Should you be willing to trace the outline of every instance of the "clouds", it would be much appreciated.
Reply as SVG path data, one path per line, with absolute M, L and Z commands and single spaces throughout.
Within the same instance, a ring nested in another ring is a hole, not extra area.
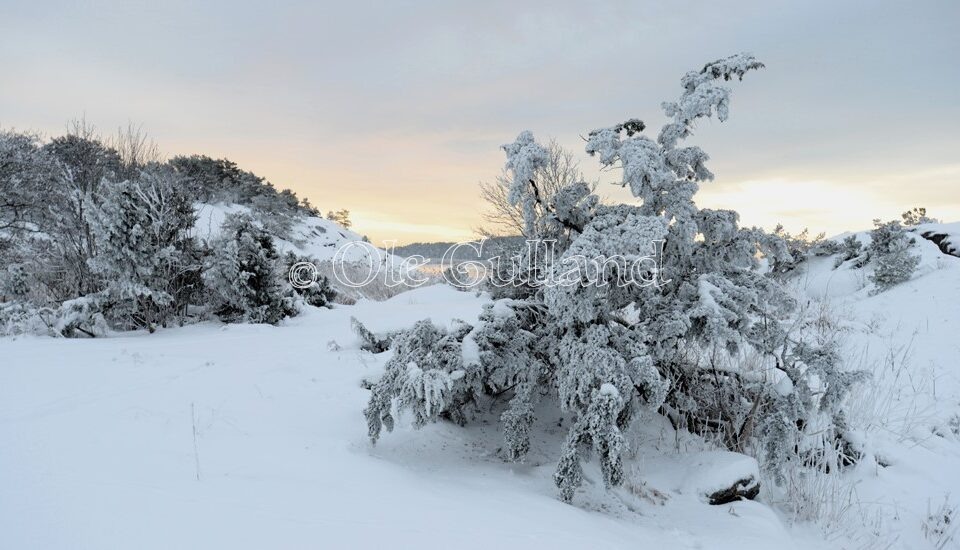
M 169 153 L 201 151 L 229 157 L 327 208 L 341 207 L 380 212 L 383 224 L 418 223 L 465 230 L 476 224 L 476 181 L 494 177 L 503 161 L 496 146 L 527 128 L 582 150 L 578 134 L 637 115 L 656 127 L 662 119 L 658 104 L 677 95 L 681 73 L 711 59 L 742 50 L 752 51 L 769 67 L 736 87 L 729 123 L 702 125 L 694 139 L 711 153 L 720 191 L 739 182 L 778 178 L 821 181 L 829 187 L 888 188 L 887 180 L 948 164 L 960 141 L 953 135 L 960 113 L 956 100 L 960 71 L 954 58 L 960 43 L 952 27 L 960 20 L 960 8 L 949 2 L 892 3 L 740 2 L 733 6 L 704 2 L 606 2 L 599 6 L 581 2 L 409 2 L 291 3 L 267 8 L 261 3 L 117 3 L 93 0 L 56 3 L 7 2 L 0 10 L 0 68 L 9 76 L 0 92 L 0 124 L 59 132 L 67 119 L 83 114 L 105 129 L 133 120 L 144 124 Z M 411 204 L 410 194 L 435 199 L 431 206 Z M 960 207 L 960 191 L 941 199 Z M 797 223 L 816 218 L 794 213 Z

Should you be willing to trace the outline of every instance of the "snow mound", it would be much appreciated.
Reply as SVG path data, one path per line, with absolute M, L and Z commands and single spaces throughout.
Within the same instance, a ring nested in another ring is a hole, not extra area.
M 663 456 L 647 466 L 646 477 L 649 484 L 661 490 L 667 490 L 683 495 L 695 496 L 704 501 L 710 495 L 729 488 L 743 480 L 760 480 L 758 463 L 754 458 L 738 453 L 723 451 L 703 451 L 699 452 Z

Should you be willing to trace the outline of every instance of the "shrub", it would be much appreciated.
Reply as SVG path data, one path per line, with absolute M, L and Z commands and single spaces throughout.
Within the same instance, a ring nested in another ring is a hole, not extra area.
M 285 317 L 295 315 L 294 300 L 285 283 L 285 274 L 272 238 L 246 214 L 230 215 L 223 223 L 221 236 L 211 244 L 212 251 L 203 274 L 203 278 L 214 314 L 226 323 L 239 321 L 275 324 Z
M 870 256 L 875 262 L 875 272 L 870 275 L 870 279 L 875 285 L 874 294 L 882 292 L 910 279 L 920 261 L 920 257 L 910 253 L 912 238 L 906 234 L 899 221 L 882 222 L 874 220 L 875 228 L 871 233 L 872 241 L 868 249 Z
M 570 501 L 583 479 L 582 463 L 591 456 L 597 457 L 606 487 L 623 482 L 624 432 L 642 414 L 662 414 L 677 428 L 711 435 L 734 451 L 759 448 L 769 468 L 840 448 L 854 461 L 858 455 L 849 445 L 842 406 L 848 389 L 860 376 L 844 371 L 834 348 L 827 343 L 812 345 L 787 333 L 786 322 L 797 304 L 761 266 L 760 255 L 782 263 L 792 258 L 782 237 L 739 227 L 736 211 L 698 209 L 693 200 L 699 183 L 712 179 L 705 151 L 679 144 L 691 135 L 697 119 L 714 115 L 725 121 L 730 91 L 719 84 L 763 66 L 749 55 L 738 55 L 711 63 L 683 77 L 680 101 L 663 104 L 669 120 L 655 140 L 643 135 L 644 124 L 636 119 L 588 133 L 586 150 L 605 167 L 621 167 L 624 185 L 641 201 L 641 206 L 601 204 L 584 183 L 571 183 L 546 203 L 534 176 L 548 161 L 547 151 L 526 131 L 504 147 L 512 180 L 507 199 L 524 213 L 526 232 L 555 242 L 557 262 L 550 255 L 521 250 L 516 269 L 498 270 L 495 276 L 512 285 L 503 298 L 487 306 L 475 327 L 456 326 L 448 332 L 423 321 L 397 339 L 383 379 L 374 388 L 366 412 L 371 440 L 393 426 L 393 407 L 414 411 L 414 426 L 445 418 L 465 423 L 471 402 L 507 400 L 501 418 L 507 460 L 522 460 L 529 451 L 540 400 L 549 400 L 571 417 L 554 476 L 562 500 Z M 756 354 L 765 368 L 761 374 L 736 361 L 740 353 Z M 597 259 L 584 265 L 595 277 L 569 268 L 580 258 Z M 538 284 L 540 274 L 568 284 Z M 783 445 L 801 438 L 803 446 Z

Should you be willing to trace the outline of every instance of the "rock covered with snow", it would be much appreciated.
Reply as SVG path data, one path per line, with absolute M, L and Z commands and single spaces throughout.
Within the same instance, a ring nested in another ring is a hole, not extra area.
M 651 485 L 661 490 L 669 490 L 682 495 L 692 496 L 715 505 L 746 499 L 752 500 L 758 496 L 760 491 L 760 481 L 759 467 L 756 459 L 742 454 L 724 451 L 705 451 L 662 457 L 649 466 L 647 479 Z
M 916 226 L 913 230 L 925 239 L 932 242 L 937 245 L 944 254 L 960 257 L 960 222 L 952 223 L 927 223 Z

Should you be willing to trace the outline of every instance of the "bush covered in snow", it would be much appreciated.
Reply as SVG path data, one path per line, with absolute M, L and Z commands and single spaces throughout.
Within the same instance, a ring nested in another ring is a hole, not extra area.
M 871 241 L 868 252 L 875 263 L 875 271 L 869 278 L 875 285 L 875 292 L 881 292 L 908 280 L 914 272 L 920 261 L 920 257 L 910 252 L 912 237 L 906 233 L 899 221 L 882 222 L 875 220 L 875 228 L 871 233 Z
M 768 467 L 832 450 L 854 461 L 858 454 L 846 431 L 842 406 L 845 394 L 859 376 L 845 372 L 831 342 L 808 342 L 788 329 L 796 302 L 760 263 L 788 265 L 796 260 L 782 236 L 739 226 L 736 211 L 698 209 L 693 200 L 700 184 L 714 178 L 706 166 L 707 154 L 698 147 L 682 145 L 702 117 L 727 118 L 731 90 L 722 84 L 763 66 L 751 56 L 743 54 L 715 61 L 683 77 L 681 98 L 663 105 L 669 121 L 654 140 L 644 134 L 645 124 L 637 119 L 589 133 L 585 150 L 605 167 L 622 169 L 622 184 L 642 201 L 641 206 L 601 204 L 585 182 L 570 183 L 546 200 L 535 175 L 549 160 L 548 152 L 526 131 L 504 147 L 511 179 L 507 198 L 523 212 L 525 233 L 554 242 L 559 262 L 523 252 L 512 266 L 500 268 L 494 276 L 517 284 L 498 288 L 499 300 L 489 306 L 475 327 L 460 326 L 448 333 L 424 320 L 397 340 L 384 378 L 374 387 L 366 413 L 372 441 L 393 426 L 395 411 L 413 410 L 415 425 L 444 418 L 466 423 L 477 404 L 494 396 L 509 397 L 500 417 L 508 460 L 522 460 L 529 450 L 540 401 L 550 400 L 572 417 L 553 477 L 563 500 L 570 501 L 583 480 L 582 462 L 596 456 L 607 487 L 623 482 L 624 432 L 642 415 L 663 415 L 678 429 L 709 435 L 736 452 L 756 451 Z M 623 262 L 604 263 L 597 280 L 586 282 L 563 261 L 579 258 L 661 258 L 636 274 Z M 534 273 L 577 284 L 537 285 Z M 741 359 L 751 353 L 759 358 L 754 365 Z M 653 284 L 625 284 L 637 277 Z
M 31 134 L 0 131 L 0 261 L 0 303 L 3 311 L 0 329 L 4 333 L 36 332 L 67 336 L 90 336 L 104 333 L 106 327 L 120 330 L 155 327 L 201 318 L 202 311 L 215 309 L 223 319 L 271 322 L 296 312 L 295 303 L 326 306 L 333 297 L 327 278 L 319 277 L 314 284 L 293 290 L 285 279 L 290 265 L 306 258 L 281 257 L 274 241 L 286 238 L 294 223 L 319 211 L 289 191 L 277 191 L 270 183 L 227 160 L 194 155 L 163 161 L 139 130 L 131 130 L 112 140 L 101 139 L 93 128 L 80 121 L 65 135 L 46 142 Z M 224 201 L 241 206 L 252 216 L 242 232 L 235 220 L 224 230 L 233 234 L 212 244 L 193 238 L 197 203 Z M 227 280 L 234 274 L 242 280 Z
M 106 313 L 118 328 L 147 328 L 152 331 L 156 324 L 163 324 L 175 314 L 182 314 L 191 301 L 198 298 L 200 263 L 200 251 L 190 235 L 195 217 L 190 199 L 176 189 L 178 179 L 170 169 L 162 166 L 153 166 L 142 171 L 137 179 L 102 183 L 100 208 L 88 213 L 93 234 L 100 247 L 100 253 L 89 261 L 91 269 L 103 279 L 103 289 L 98 295 L 107 306 Z
M 286 317 L 296 313 L 292 293 L 285 285 L 286 272 L 282 268 L 281 258 L 270 236 L 248 215 L 241 214 L 228 217 L 224 223 L 222 235 L 211 244 L 212 251 L 203 274 L 203 278 L 213 311 L 220 319 L 228 322 L 243 321 L 258 323 L 275 323 Z
M 306 304 L 317 307 L 329 307 L 337 294 L 327 277 L 311 269 L 307 275 L 311 275 L 310 281 L 302 281 L 307 284 L 292 286 L 292 291 Z M 299 255 L 289 250 L 282 256 L 282 275 L 288 279 L 290 278 L 291 269 L 298 265 L 315 266 L 319 263 L 316 259 Z

